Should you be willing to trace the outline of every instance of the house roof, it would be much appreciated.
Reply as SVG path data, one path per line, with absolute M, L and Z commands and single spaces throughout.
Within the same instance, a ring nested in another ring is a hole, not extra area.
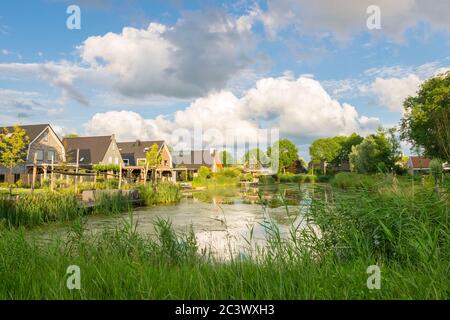
M 409 161 L 410 159 L 409 163 L 411 164 L 410 167 L 412 166 L 412 168 L 429 168 L 431 159 L 430 158 L 415 156 L 410 156 Z
M 20 128 L 24 129 L 26 133 L 26 134 L 29 138 L 30 142 L 37 138 L 46 128 L 51 126 L 48 124 L 38 124 L 34 125 L 20 125 Z M 7 127 L 0 127 L 0 131 L 2 132 L 4 128 L 7 128 L 10 132 L 14 129 L 12 125 Z
M 198 169 L 202 166 L 205 166 L 211 168 L 215 162 L 214 155 L 208 150 L 193 150 L 191 151 L 183 151 L 173 152 L 172 156 L 174 164 L 178 167 L 185 167 L 189 169 Z
M 113 139 L 113 136 L 94 136 L 92 137 L 82 137 L 64 138 L 63 143 L 66 150 L 67 156 L 67 161 L 70 163 L 76 163 L 76 158 L 77 150 L 79 149 L 79 165 L 97 164 L 101 162 L 104 158 L 107 151 Z
M 118 145 L 120 153 L 126 158 L 128 155 L 128 157 L 132 157 L 135 159 L 142 158 L 146 158 L 146 153 L 145 149 L 147 148 L 151 148 L 154 144 L 157 144 L 160 149 L 164 143 L 164 141 L 163 140 L 151 141 L 142 141 L 136 140 L 138 141 L 130 142 L 119 142 Z

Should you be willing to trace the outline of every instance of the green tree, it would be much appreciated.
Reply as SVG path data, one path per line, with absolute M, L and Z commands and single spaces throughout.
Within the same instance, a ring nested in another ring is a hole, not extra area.
M 337 141 L 341 146 L 340 150 L 338 154 L 331 162 L 334 164 L 338 165 L 343 163 L 349 161 L 349 155 L 352 151 L 352 147 L 360 144 L 364 139 L 364 138 L 359 135 L 355 133 L 353 133 L 353 134 L 347 137 L 346 137 L 342 140 L 337 140 Z
M 435 191 L 438 192 L 439 190 L 439 182 L 442 177 L 443 173 L 443 164 L 441 160 L 439 159 L 432 159 L 430 163 L 430 172 L 434 179 L 435 185 Z
M 376 157 L 377 153 L 377 145 L 373 136 L 370 136 L 365 139 L 358 145 L 352 147 L 352 150 L 349 156 L 350 163 L 353 169 L 354 170 L 360 173 L 368 173 L 375 172 L 377 169 Z
M 154 180 L 156 176 L 156 170 L 157 166 L 161 163 L 161 153 L 157 144 L 153 144 L 150 148 L 146 153 L 146 163 L 144 179 L 144 183 L 146 183 L 147 175 L 147 174 L 150 168 L 153 172 L 152 176 L 154 182 Z
M 352 147 L 352 151 L 349 156 L 351 166 L 358 172 L 363 173 L 374 173 L 380 171 L 393 170 L 395 164 L 398 160 L 398 151 L 392 144 L 390 140 L 387 136 L 384 129 L 380 127 L 376 134 L 372 134 L 365 138 L 362 143 Z
M 326 167 L 326 163 L 336 163 L 342 149 L 342 145 L 345 141 L 346 137 L 339 136 L 331 138 L 323 138 L 315 140 L 311 145 L 309 149 L 310 154 L 312 160 L 319 161 L 323 164 L 323 174 L 325 174 Z
M 450 70 L 448 72 L 438 75 L 424 82 L 421 86 L 416 96 L 411 96 L 406 99 L 403 104 L 405 110 L 403 118 L 401 122 L 401 137 L 409 142 L 414 146 L 423 148 L 425 155 L 434 158 L 440 158 L 450 162 Z
M 299 160 L 298 149 L 295 144 L 288 139 L 281 139 L 274 143 L 273 146 L 268 148 L 267 153 L 270 158 L 273 159 L 278 156 L 278 172 L 282 172 L 285 173 L 287 167 L 291 166 L 295 161 Z
M 29 143 L 29 138 L 26 134 L 25 130 L 20 127 L 19 125 L 15 125 L 11 132 L 5 127 L 0 134 L 0 165 L 1 165 L 9 169 L 10 183 L 10 193 L 13 179 L 13 168 L 19 164 L 25 162 L 25 158 L 27 153 L 27 147 Z
M 387 164 L 388 164 L 391 171 L 394 171 L 394 169 L 398 161 L 399 162 L 402 158 L 402 154 L 400 141 L 397 135 L 397 129 L 395 128 L 390 128 L 386 131 L 387 135 L 387 138 L 389 142 L 390 146 L 390 151 Z
M 226 167 L 233 164 L 234 162 L 234 160 L 230 152 L 224 150 L 219 153 L 220 162 L 221 161 L 224 167 Z
M 74 138 L 79 137 L 79 135 L 75 133 L 69 133 L 65 135 L 64 138 Z

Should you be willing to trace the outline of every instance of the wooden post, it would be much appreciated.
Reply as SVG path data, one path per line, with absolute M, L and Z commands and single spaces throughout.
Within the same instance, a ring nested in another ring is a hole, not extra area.
M 47 164 L 45 164 L 43 165 L 44 175 L 43 181 L 44 179 L 44 181 L 47 180 L 48 176 L 47 178 Z
M 51 168 L 50 181 L 51 179 L 50 183 L 50 188 L 52 193 L 54 190 L 54 155 L 52 155 L 51 162 Z
M 122 179 L 122 162 L 120 162 L 119 167 L 119 182 L 118 187 L 119 191 L 121 189 Z
M 34 192 L 36 179 L 37 169 L 37 153 L 34 154 L 33 167 L 32 180 L 31 191 Z
M 76 162 L 76 173 L 77 175 L 78 174 L 79 164 L 79 149 L 77 149 Z M 75 174 L 74 183 L 75 194 L 76 194 L 78 190 L 77 189 L 78 176 L 76 175 Z

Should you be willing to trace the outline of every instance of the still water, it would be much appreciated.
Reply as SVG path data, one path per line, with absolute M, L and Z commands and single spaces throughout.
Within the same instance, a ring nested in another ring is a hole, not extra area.
M 221 259 L 227 259 L 238 254 L 247 254 L 254 251 L 255 246 L 263 246 L 267 236 L 267 227 L 271 224 L 275 225 L 282 237 L 287 237 L 291 228 L 302 229 L 306 223 L 305 214 L 308 210 L 313 196 L 321 191 L 317 185 L 303 184 L 283 184 L 254 188 L 237 188 L 233 187 L 210 189 L 198 191 L 188 191 L 183 193 L 183 198 L 179 204 L 171 205 L 137 208 L 133 213 L 134 221 L 137 225 L 137 231 L 143 234 L 150 235 L 154 234 L 154 223 L 157 218 L 169 219 L 175 229 L 180 232 L 187 232 L 191 226 L 195 234 L 200 251 L 206 251 Z M 95 233 L 106 228 L 115 228 L 126 219 L 130 218 L 125 214 L 111 217 L 103 216 L 92 216 L 88 218 L 86 225 L 87 230 Z M 46 233 L 49 236 L 48 229 Z

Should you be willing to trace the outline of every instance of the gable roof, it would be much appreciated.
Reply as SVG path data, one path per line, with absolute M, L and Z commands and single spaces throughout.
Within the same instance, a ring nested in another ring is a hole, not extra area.
M 119 151 L 124 159 L 128 159 L 131 165 L 136 165 L 137 159 L 146 159 L 146 153 L 145 148 L 151 148 L 155 143 L 160 150 L 164 144 L 164 140 L 146 141 L 140 141 L 138 140 L 133 142 L 118 142 Z
M 82 137 L 64 138 L 63 143 L 66 150 L 67 161 L 70 163 L 76 163 L 76 158 L 77 150 L 79 149 L 79 165 L 98 164 L 103 160 L 106 153 L 113 139 L 113 136 L 94 136 L 92 137 Z
M 32 125 L 19 125 L 20 128 L 24 130 L 29 139 L 29 143 L 25 146 L 27 149 L 27 154 L 24 158 L 24 160 L 27 160 L 30 146 L 31 143 L 39 137 L 42 133 L 42 132 L 48 128 L 53 132 L 56 137 L 58 142 L 62 145 L 62 141 L 53 129 L 51 125 L 49 124 L 36 124 Z M 10 132 L 14 131 L 14 126 L 8 126 L 6 127 L 0 127 L 0 133 L 3 132 L 4 128 L 5 128 Z
M 415 156 L 410 156 L 409 161 L 409 166 L 413 168 L 429 168 L 431 159 L 430 158 Z
M 190 151 L 179 151 L 172 154 L 174 164 L 178 167 L 185 167 L 189 169 L 198 169 L 202 166 L 207 166 L 205 167 L 211 168 L 216 160 L 213 154 L 208 150 L 192 150 Z
M 25 130 L 26 134 L 29 138 L 30 142 L 31 142 L 37 138 L 47 127 L 52 127 L 48 124 L 38 124 L 34 125 L 19 125 L 19 127 Z M 11 132 L 15 129 L 12 125 L 7 127 L 0 127 L 0 132 L 2 132 L 4 128 L 6 128 Z

